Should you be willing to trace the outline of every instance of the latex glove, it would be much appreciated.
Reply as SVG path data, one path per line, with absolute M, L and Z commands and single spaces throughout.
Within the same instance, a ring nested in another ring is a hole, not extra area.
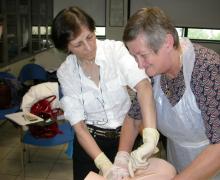
M 107 179 L 108 180 L 120 180 L 124 178 L 129 176 L 128 165 L 129 160 L 130 156 L 128 152 L 123 151 L 119 151 L 116 155 L 113 166 L 112 167 L 108 173 L 106 177 Z
M 144 128 L 143 131 L 143 143 L 140 147 L 135 150 L 131 152 L 131 155 L 128 166 L 129 170 L 129 173 L 131 177 L 134 177 L 134 172 L 138 169 L 143 169 L 147 168 L 148 164 L 148 159 L 151 155 L 156 153 L 158 152 L 158 148 L 156 147 L 159 140 L 159 133 L 156 129 L 152 128 Z
M 101 172 L 101 173 L 105 178 L 111 168 L 112 167 L 112 163 L 111 162 L 106 155 L 102 152 L 103 153 L 101 153 L 96 157 L 94 161 L 96 166 Z

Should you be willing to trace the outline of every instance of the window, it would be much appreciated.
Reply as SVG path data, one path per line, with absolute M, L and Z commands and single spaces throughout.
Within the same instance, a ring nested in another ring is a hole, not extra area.
M 198 41 L 217 42 L 219 42 L 220 44 L 220 30 L 218 29 L 199 28 L 194 28 L 182 27 L 176 27 L 176 29 L 178 33 L 179 37 L 188 37 L 190 39 Z
M 205 40 L 209 40 L 220 41 L 220 30 L 212 29 L 202 29 L 192 28 L 188 28 L 188 33 L 187 37 L 191 38 L 189 39 Z
M 184 37 L 184 28 L 180 28 L 176 27 L 176 29 L 178 33 L 179 37 Z
M 44 26 L 32 26 L 32 35 L 48 35 L 46 34 L 51 35 L 51 26 L 46 26 L 48 27 Z
M 105 29 L 105 27 L 96 27 L 96 31 L 95 32 L 97 37 L 100 38 L 105 38 L 106 34 Z
M 50 37 L 51 31 L 51 27 L 53 16 L 53 0 L 0 0 L 0 16 L 2 16 L 4 20 L 3 27 L 3 35 L 0 41 L 0 67 L 16 62 L 24 58 L 30 57 L 33 54 L 51 47 L 51 42 Z

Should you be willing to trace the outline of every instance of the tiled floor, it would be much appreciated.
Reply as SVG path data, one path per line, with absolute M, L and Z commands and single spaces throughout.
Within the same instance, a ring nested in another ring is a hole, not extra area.
M 26 162 L 25 175 L 25 180 L 73 180 L 72 164 L 72 160 L 69 160 L 66 155 L 65 152 L 67 145 L 61 145 L 56 147 L 44 148 L 36 147 L 32 146 L 30 147 L 31 157 L 31 163 Z M 11 122 L 7 121 L 3 124 L 1 120 L 0 123 L 0 180 L 22 180 L 23 178 L 21 159 L 21 147 L 19 129 L 14 126 Z

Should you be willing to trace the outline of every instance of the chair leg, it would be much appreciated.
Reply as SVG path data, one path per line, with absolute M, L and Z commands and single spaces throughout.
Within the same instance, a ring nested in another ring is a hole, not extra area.
M 23 143 L 21 143 L 21 147 L 22 145 L 21 150 L 21 158 L 22 172 L 22 176 L 24 180 L 25 180 L 25 153 L 26 149 L 25 148 L 25 144 Z
M 27 146 L 28 158 L 28 163 L 32 162 L 31 161 L 30 154 L 30 150 L 29 145 L 27 145 L 28 147 Z
M 25 180 L 25 150 L 26 152 L 25 144 L 23 142 L 23 131 L 22 127 L 18 129 L 20 130 L 20 139 L 21 145 L 20 143 L 21 147 L 21 159 L 22 173 L 22 179 Z

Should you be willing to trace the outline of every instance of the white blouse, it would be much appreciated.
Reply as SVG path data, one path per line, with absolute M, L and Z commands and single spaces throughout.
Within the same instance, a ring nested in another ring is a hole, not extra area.
M 128 86 L 133 89 L 137 83 L 146 78 L 148 78 L 144 71 L 139 69 L 134 59 L 130 54 L 122 42 L 111 40 L 105 40 L 103 41 L 97 40 L 97 49 L 95 62 L 100 68 L 100 81 L 98 86 L 91 80 L 85 76 L 80 66 L 79 66 L 75 55 L 69 55 L 57 71 L 57 75 L 62 88 L 63 95 L 64 95 L 61 101 L 64 111 L 65 118 L 70 121 L 71 125 L 73 125 L 83 120 L 88 124 L 103 128 L 114 129 L 121 126 L 130 106 L 130 100 L 126 86 Z

